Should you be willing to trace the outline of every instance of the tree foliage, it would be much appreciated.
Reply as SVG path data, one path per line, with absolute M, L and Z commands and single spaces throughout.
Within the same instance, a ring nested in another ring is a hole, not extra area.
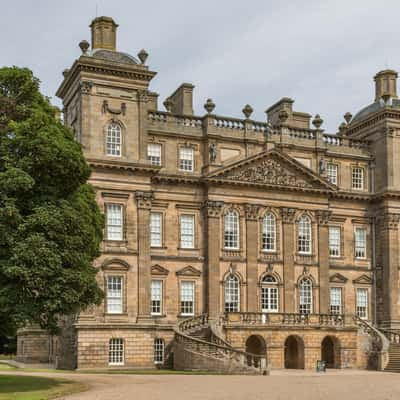
M 96 282 L 96 272 L 91 263 L 99 254 L 99 246 L 102 236 L 103 218 L 97 206 L 93 189 L 87 182 L 91 171 L 83 156 L 80 144 L 74 140 L 72 132 L 56 119 L 56 110 L 39 91 L 39 83 L 30 70 L 13 67 L 0 68 L 0 332 L 29 323 L 37 324 L 50 331 L 55 331 L 59 316 L 74 314 L 92 304 L 101 302 L 102 293 Z

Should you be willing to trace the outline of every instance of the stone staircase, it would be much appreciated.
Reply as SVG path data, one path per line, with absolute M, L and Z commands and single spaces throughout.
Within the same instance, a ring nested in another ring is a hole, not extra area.
M 400 373 L 400 332 L 396 331 L 382 329 L 382 333 L 389 339 L 390 343 L 388 351 L 389 360 L 384 370 L 390 372 L 395 372 Z
M 174 369 L 179 370 L 188 370 L 209 371 L 221 373 L 238 374 L 266 374 L 266 357 L 252 354 L 235 349 L 215 332 L 209 319 L 207 313 L 199 316 L 183 320 L 177 324 L 175 328 L 174 355 Z

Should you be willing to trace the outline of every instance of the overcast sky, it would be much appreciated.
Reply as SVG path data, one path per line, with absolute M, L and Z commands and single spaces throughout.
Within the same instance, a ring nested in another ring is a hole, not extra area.
M 320 115 L 325 121 L 323 127 L 328 132 L 335 132 L 346 111 L 354 112 L 372 101 L 374 96 L 373 77 L 377 71 L 387 68 L 400 69 L 400 0 L 287 0 L 283 1 L 263 0 L 154 0 L 148 1 L 126 0 L 19 0 L 1 1 L 0 46 L 1 52 L 0 65 L 28 66 L 42 82 L 42 91 L 59 105 L 55 92 L 62 79 L 62 70 L 70 66 L 80 53 L 78 42 L 83 39 L 90 40 L 89 22 L 97 15 L 112 16 L 119 25 L 117 41 L 118 49 L 136 55 L 142 47 L 149 52 L 148 65 L 159 74 L 151 82 L 151 89 L 160 93 L 160 109 L 164 100 L 182 81 L 195 84 L 195 114 L 204 114 L 203 103 L 210 96 L 216 104 L 215 112 L 221 115 L 242 117 L 241 109 L 247 103 L 253 106 L 255 119 L 265 120 L 264 110 L 285 95 L 295 100 L 294 109 Z

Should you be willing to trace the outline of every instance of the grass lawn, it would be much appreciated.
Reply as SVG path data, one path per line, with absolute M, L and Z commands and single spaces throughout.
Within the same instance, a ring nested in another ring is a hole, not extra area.
M 15 370 L 16 368 L 7 364 L 0 363 L 0 371 L 8 371 Z
M 87 386 L 81 383 L 73 382 L 68 380 L 30 376 L 0 375 L 0 400 L 46 400 L 65 395 L 79 392 L 87 389 Z

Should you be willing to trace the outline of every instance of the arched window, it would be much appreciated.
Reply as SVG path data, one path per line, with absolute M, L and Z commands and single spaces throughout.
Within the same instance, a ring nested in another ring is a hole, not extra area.
M 111 122 L 113 123 L 110 123 L 107 129 L 106 146 L 106 154 L 110 156 L 121 156 L 122 134 L 121 126 L 115 122 Z
M 262 280 L 261 285 L 261 304 L 262 312 L 267 313 L 278 312 L 279 308 L 279 299 L 278 286 L 278 282 L 275 277 L 270 275 L 266 275 Z
M 224 247 L 227 249 L 239 249 L 239 216 L 237 212 L 233 210 L 230 210 L 225 213 L 224 218 Z
M 225 308 L 224 306 L 225 312 L 240 312 L 240 283 L 238 277 L 232 274 L 230 274 L 225 281 L 224 290 Z
M 313 311 L 313 288 L 311 279 L 307 278 L 302 278 L 299 284 L 299 312 L 302 314 L 311 314 Z
M 303 215 L 300 219 L 298 223 L 298 252 L 304 254 L 311 254 L 312 244 L 311 221 L 309 217 L 304 215 Z
M 275 216 L 271 213 L 269 213 L 264 216 L 263 220 L 262 233 L 262 249 L 265 251 L 275 251 L 276 249 L 276 221 Z

